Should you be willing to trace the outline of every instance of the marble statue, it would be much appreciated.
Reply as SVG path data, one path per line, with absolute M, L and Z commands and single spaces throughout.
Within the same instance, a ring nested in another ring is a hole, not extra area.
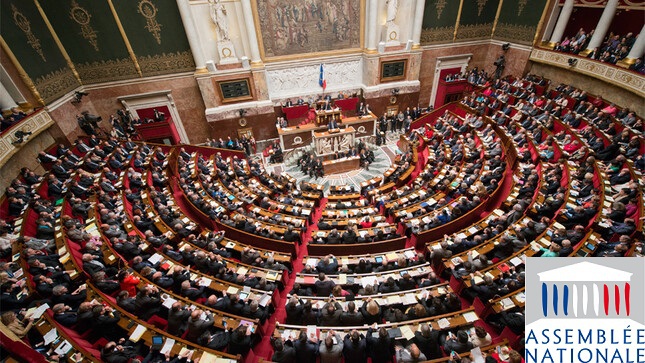
M 221 1 L 222 0 L 208 0 L 209 4 L 211 19 L 216 24 L 218 40 L 223 41 L 230 41 L 227 13 L 225 8 Z
M 389 23 L 393 23 L 396 18 L 398 10 L 398 0 L 388 0 L 386 1 L 387 11 L 386 22 Z

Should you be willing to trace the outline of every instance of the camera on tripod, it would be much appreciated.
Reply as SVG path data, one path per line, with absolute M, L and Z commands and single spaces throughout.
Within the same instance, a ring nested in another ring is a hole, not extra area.
M 32 135 L 32 132 L 27 131 L 27 132 L 20 130 L 19 130 L 14 133 L 14 137 L 17 139 L 11 143 L 15 145 L 20 144 L 28 140 L 28 136 Z

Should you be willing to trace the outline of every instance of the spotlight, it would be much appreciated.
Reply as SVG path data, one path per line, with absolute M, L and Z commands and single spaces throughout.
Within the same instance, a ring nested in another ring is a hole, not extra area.
M 74 99 L 70 102 L 73 104 L 77 104 L 81 102 L 83 96 L 85 96 L 89 95 L 89 93 L 76 91 L 74 95 Z
M 504 51 L 508 51 L 506 50 L 510 49 L 510 43 L 506 43 L 502 45 L 502 48 Z
M 568 61 L 569 66 L 573 66 L 572 67 L 576 65 L 578 61 L 577 59 L 573 58 L 569 58 Z

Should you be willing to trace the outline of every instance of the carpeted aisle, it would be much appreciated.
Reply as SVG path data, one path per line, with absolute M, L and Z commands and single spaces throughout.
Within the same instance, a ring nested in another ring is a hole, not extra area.
M 303 257 L 308 255 L 307 246 L 310 240 L 312 232 L 318 230 L 317 222 L 321 216 L 324 209 L 327 203 L 327 198 L 322 198 L 319 206 L 312 212 L 312 217 L 313 223 L 309 225 L 303 236 L 303 244 L 297 248 L 297 257 L 292 261 L 293 270 L 288 280 L 285 284 L 284 290 L 280 292 L 277 302 L 276 310 L 266 324 L 264 331 L 265 333 L 261 342 L 256 345 L 253 349 L 254 354 L 249 354 L 246 358 L 245 362 L 250 363 L 256 362 L 259 356 L 269 361 L 273 353 L 273 349 L 270 341 L 272 333 L 275 329 L 276 323 L 286 321 L 286 315 L 285 307 L 287 296 L 293 287 L 295 280 L 295 275 L 303 269 Z

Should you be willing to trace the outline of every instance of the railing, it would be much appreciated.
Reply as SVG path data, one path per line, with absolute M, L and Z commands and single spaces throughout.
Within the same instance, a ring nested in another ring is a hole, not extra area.
M 612 64 L 605 63 L 572 54 L 537 48 L 532 50 L 529 60 L 572 70 L 598 79 L 630 91 L 642 97 L 645 97 L 645 76 L 639 74 Z M 571 58 L 578 60 L 572 65 L 568 64 Z
M 42 110 L 29 116 L 10 128 L 0 135 L 0 167 L 4 165 L 22 146 L 37 135 L 49 128 L 54 122 L 50 115 L 46 111 Z M 15 142 L 19 139 L 14 135 L 19 131 L 31 134 L 26 137 L 28 139 L 20 143 Z

